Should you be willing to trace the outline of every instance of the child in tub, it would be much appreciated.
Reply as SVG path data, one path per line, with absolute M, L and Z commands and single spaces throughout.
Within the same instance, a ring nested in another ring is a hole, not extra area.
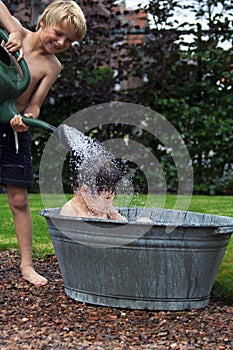
M 75 1 L 67 1 L 59 0 L 51 3 L 44 11 L 39 19 L 37 30 L 34 32 L 23 27 L 17 19 L 11 16 L 6 6 L 0 0 L 0 25 L 9 35 L 9 39 L 5 46 L 8 52 L 12 53 L 19 49 L 20 55 L 19 59 L 24 58 L 28 66 L 31 77 L 30 83 L 27 89 L 22 95 L 17 98 L 16 103 L 17 110 L 28 117 L 37 119 L 40 113 L 40 109 L 50 89 L 56 80 L 61 71 L 61 64 L 55 55 L 65 51 L 71 46 L 72 42 L 81 40 L 84 36 L 86 32 L 86 23 L 84 15 L 82 11 Z M 36 272 L 34 269 L 32 261 L 32 222 L 28 197 L 28 187 L 33 186 L 33 176 L 31 156 L 31 136 L 29 132 L 29 128 L 24 124 L 20 115 L 16 115 L 10 122 L 10 125 L 0 125 L 0 162 L 1 166 L 0 183 L 7 187 L 8 200 L 14 219 L 14 224 L 21 257 L 20 267 L 23 278 L 36 286 L 46 285 L 47 279 Z M 17 145 L 20 145 L 17 151 Z
M 104 160 L 100 158 L 91 161 L 92 166 L 87 166 L 88 162 L 84 162 L 81 169 L 77 172 L 78 178 L 74 180 L 74 194 L 71 200 L 64 204 L 60 210 L 60 214 L 66 216 L 73 216 L 87 218 L 93 218 L 115 220 L 128 221 L 113 207 L 113 200 L 116 193 L 116 186 L 122 177 L 121 173 L 117 166 L 110 160 Z

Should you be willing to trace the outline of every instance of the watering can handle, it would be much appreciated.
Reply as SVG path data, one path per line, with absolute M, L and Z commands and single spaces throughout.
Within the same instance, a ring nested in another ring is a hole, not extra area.
M 29 118 L 25 116 L 22 116 L 23 123 L 28 126 L 40 128 L 45 130 L 52 134 L 55 131 L 56 127 L 44 121 L 42 121 L 38 119 Z
M 30 73 L 27 65 L 24 59 L 23 59 L 19 62 L 18 63 L 22 71 L 23 75 L 22 82 L 21 80 L 20 85 L 22 85 L 22 89 L 24 89 L 24 86 L 27 87 L 30 81 Z M 4 40 L 6 44 L 6 41 L 7 43 L 9 37 L 8 36 L 6 32 L 4 30 L 0 29 L 0 39 Z M 17 51 L 16 50 L 13 54 L 13 55 L 16 59 L 17 60 L 19 56 L 19 52 Z
M 15 102 L 14 100 L 7 100 L 1 105 L 0 106 L 0 124 L 8 124 L 10 121 L 14 116 L 15 115 L 19 115 L 19 113 L 16 107 Z M 49 132 L 49 133 L 53 133 L 55 131 L 56 127 L 53 126 L 44 121 L 38 119 L 28 118 L 27 116 L 21 115 L 23 121 L 25 125 L 40 128 L 45 130 Z

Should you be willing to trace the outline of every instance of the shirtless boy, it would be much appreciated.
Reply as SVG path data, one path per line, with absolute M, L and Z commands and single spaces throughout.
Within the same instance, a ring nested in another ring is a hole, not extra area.
M 60 215 L 73 216 L 85 218 L 96 218 L 105 219 L 127 221 L 113 206 L 113 200 L 116 193 L 116 188 L 117 182 L 121 180 L 122 177 L 120 171 L 112 161 L 108 160 L 103 160 L 100 158 L 91 160 L 89 166 L 85 163 L 83 164 L 83 168 L 77 172 L 77 177 L 74 181 L 74 194 L 71 200 L 63 205 L 60 211 Z
M 0 0 L 0 26 L 9 33 L 9 39 L 6 48 L 10 53 L 20 49 L 20 59 L 23 56 L 29 68 L 31 79 L 28 89 L 17 99 L 16 104 L 18 112 L 31 118 L 38 118 L 42 104 L 61 71 L 61 65 L 55 54 L 65 52 L 74 41 L 80 41 L 86 33 L 86 22 L 82 11 L 75 1 L 68 1 L 58 0 L 49 5 L 44 11 L 39 20 L 36 33 L 23 27 L 15 18 L 11 16 L 5 5 Z M 39 274 L 35 271 L 32 262 L 32 222 L 29 205 L 27 188 L 33 184 L 33 179 L 31 159 L 31 139 L 28 127 L 22 122 L 21 116 L 17 115 L 11 121 L 9 126 L 0 125 L 0 132 L 7 140 L 7 145 L 0 142 L 1 153 L 0 162 L 2 169 L 0 180 L 1 183 L 7 186 L 8 199 L 10 207 L 14 217 L 14 223 L 20 251 L 21 259 L 20 267 L 23 278 L 36 286 L 46 285 L 47 279 Z M 14 132 L 17 132 L 18 137 L 19 149 L 18 154 L 15 149 L 15 143 Z

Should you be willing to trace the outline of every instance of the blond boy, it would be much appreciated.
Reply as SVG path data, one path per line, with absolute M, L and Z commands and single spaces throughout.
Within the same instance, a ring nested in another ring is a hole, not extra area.
M 20 60 L 23 56 L 29 68 L 31 79 L 28 89 L 16 100 L 16 107 L 20 114 L 23 114 L 31 118 L 38 118 L 40 113 L 40 109 L 51 87 L 54 83 L 61 71 L 61 65 L 55 54 L 65 52 L 74 41 L 80 41 L 86 33 L 86 24 L 84 14 L 76 2 L 58 0 L 49 5 L 44 11 L 39 20 L 38 24 L 37 31 L 33 32 L 23 27 L 15 18 L 11 16 L 5 5 L 0 0 L 0 26 L 9 33 L 9 39 L 6 47 L 10 53 L 20 49 Z M 1 183 L 7 186 L 8 199 L 10 207 L 14 217 L 14 222 L 21 258 L 20 266 L 23 278 L 36 286 L 46 285 L 47 279 L 39 274 L 35 271 L 32 262 L 32 222 L 29 205 L 27 188 L 33 184 L 33 179 L 31 159 L 31 139 L 28 127 L 23 123 L 20 115 L 16 115 L 11 121 L 9 126 L 0 125 L 0 132 L 7 136 L 7 148 L 4 143 L 0 144 L 1 152 L 0 161 L 2 169 L 0 180 Z M 19 153 L 15 152 L 15 144 L 14 131 L 18 133 Z

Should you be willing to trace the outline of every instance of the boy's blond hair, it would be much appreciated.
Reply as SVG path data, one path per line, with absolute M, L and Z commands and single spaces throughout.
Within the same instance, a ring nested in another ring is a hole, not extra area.
M 79 6 L 75 1 L 70 0 L 66 1 L 62 0 L 57 0 L 48 5 L 40 17 L 37 26 L 37 31 L 40 27 L 40 22 L 44 22 L 43 23 L 45 27 L 51 27 L 57 25 L 66 20 L 73 25 L 76 31 L 76 38 L 78 42 L 85 36 L 86 32 L 86 21 L 83 12 Z

